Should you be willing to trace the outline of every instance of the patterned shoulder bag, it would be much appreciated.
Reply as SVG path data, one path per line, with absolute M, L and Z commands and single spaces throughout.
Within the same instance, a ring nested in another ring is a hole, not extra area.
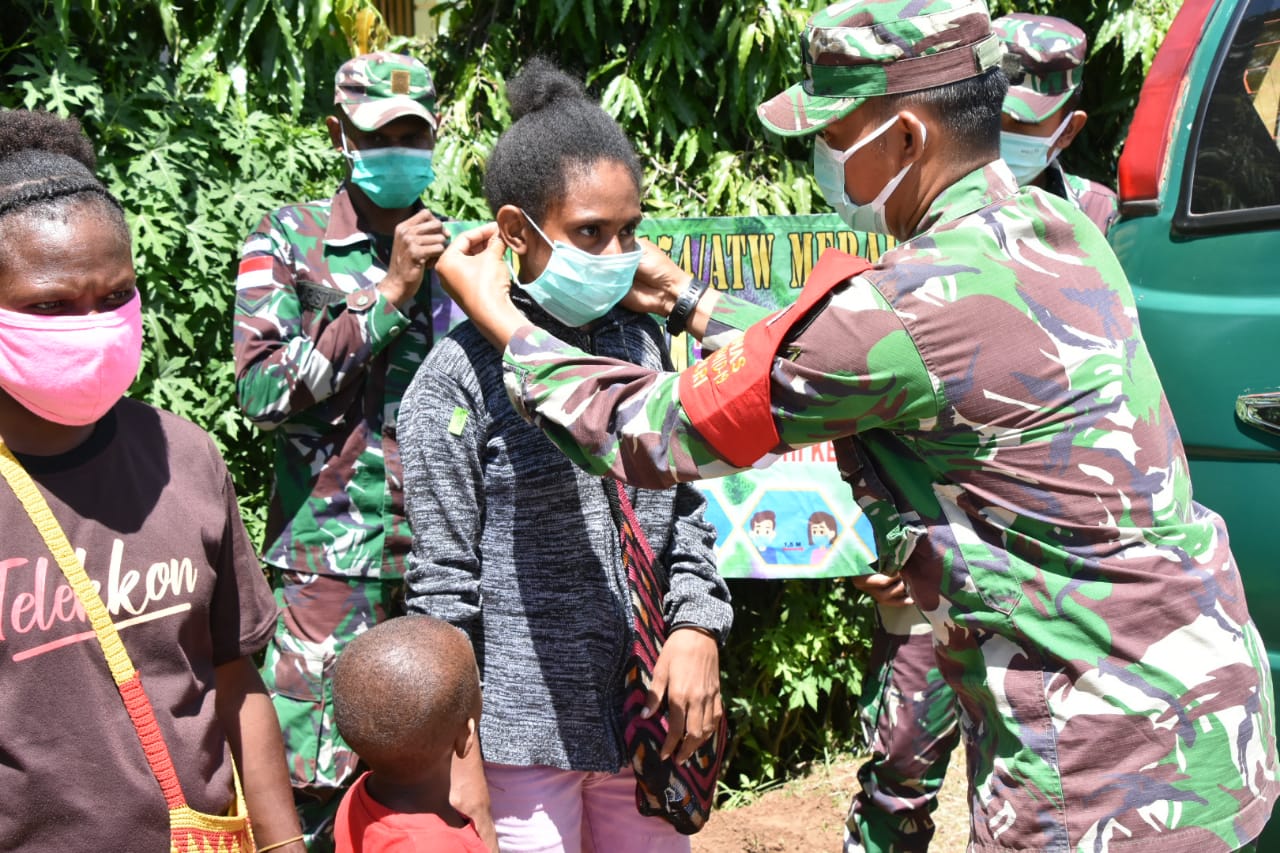
M 255 849 L 240 781 L 233 764 L 235 795 L 234 807 L 230 815 L 211 815 L 196 811 L 187 804 L 170 754 L 141 681 L 104 604 L 36 485 L 7 447 L 0 442 L 0 471 L 42 537 L 84 609 L 91 624 L 130 719 L 141 743 L 147 762 L 163 793 L 169 814 L 171 853 L 254 853 Z
M 623 561 L 628 577 L 633 619 L 631 644 L 624 674 L 623 724 L 625 745 L 636 780 L 636 807 L 642 815 L 662 817 L 686 836 L 698 832 L 705 825 L 712 808 L 727 737 L 727 720 L 722 716 L 716 732 L 683 764 L 661 759 L 661 748 L 669 733 L 665 702 L 649 720 L 641 716 L 658 656 L 668 634 L 662 607 L 666 590 L 655 569 L 655 558 L 621 482 L 606 478 L 603 483 L 620 535 Z

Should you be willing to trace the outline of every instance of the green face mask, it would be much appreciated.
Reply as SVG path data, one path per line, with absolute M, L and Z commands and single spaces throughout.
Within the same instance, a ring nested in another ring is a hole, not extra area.
M 581 327 L 603 316 L 620 301 L 629 291 L 643 253 L 640 248 L 626 252 L 596 255 L 559 240 L 551 241 L 533 219 L 522 211 L 532 227 L 553 250 L 545 268 L 535 280 L 521 284 L 526 293 L 548 313 L 568 326 Z
M 350 148 L 343 133 L 343 151 L 351 166 L 351 181 L 363 191 L 376 206 L 386 209 L 399 209 L 408 207 L 418 200 L 424 190 L 433 182 L 435 175 L 432 164 L 433 149 L 393 147 L 364 150 Z
M 1050 137 L 1045 138 L 1001 130 L 1001 157 L 1010 168 L 1020 186 L 1026 186 L 1032 183 L 1056 158 L 1060 152 L 1053 147 L 1067 128 L 1071 118 L 1070 113 Z

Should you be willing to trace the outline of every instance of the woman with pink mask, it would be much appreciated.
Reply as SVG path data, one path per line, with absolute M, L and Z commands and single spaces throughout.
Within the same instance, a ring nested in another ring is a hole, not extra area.
M 228 830 L 247 808 L 257 850 L 303 851 L 288 785 L 278 724 L 251 657 L 265 644 L 275 624 L 277 611 L 241 522 L 229 474 L 207 433 L 178 417 L 123 397 L 140 367 L 142 324 L 128 229 L 119 204 L 93 174 L 94 152 L 75 122 L 39 112 L 0 112 L 0 472 L 0 515 L 5 533 L 0 561 L 0 721 L 0 848 L 30 851 L 104 850 L 169 851 L 206 831 Z

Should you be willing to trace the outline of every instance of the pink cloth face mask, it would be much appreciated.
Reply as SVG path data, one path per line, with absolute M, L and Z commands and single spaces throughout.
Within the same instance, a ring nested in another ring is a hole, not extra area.
M 48 421 L 66 425 L 81 426 L 96 422 L 122 397 L 136 377 L 140 365 L 142 338 L 140 295 L 135 291 L 134 297 L 116 310 L 84 315 L 39 315 L 0 309 L 0 388 L 31 412 Z

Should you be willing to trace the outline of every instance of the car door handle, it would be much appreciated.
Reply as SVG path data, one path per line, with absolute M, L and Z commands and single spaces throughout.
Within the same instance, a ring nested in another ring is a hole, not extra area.
M 1240 395 L 1236 400 L 1236 415 L 1242 422 L 1273 434 L 1280 434 L 1280 391 Z

